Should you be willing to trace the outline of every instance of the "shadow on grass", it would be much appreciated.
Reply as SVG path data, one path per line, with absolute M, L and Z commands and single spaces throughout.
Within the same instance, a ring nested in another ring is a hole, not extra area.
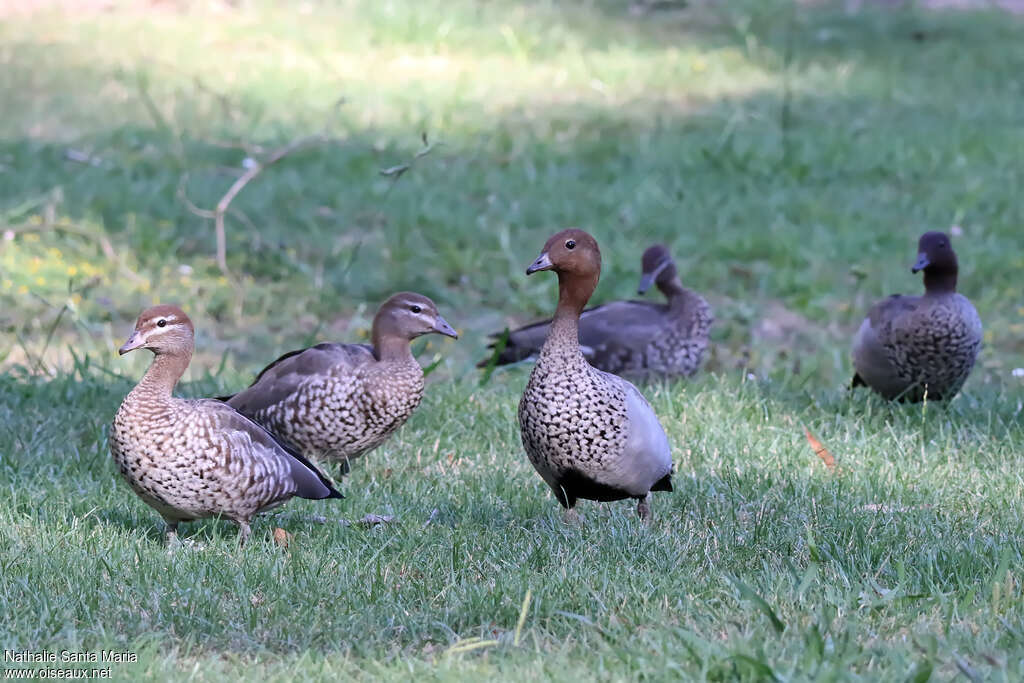
M 378 172 L 409 160 L 420 144 L 417 126 L 362 122 L 359 100 L 340 108 L 335 141 L 291 157 L 242 191 L 228 219 L 229 254 L 236 281 L 221 280 L 213 261 L 212 226 L 187 210 L 176 194 L 185 171 L 185 190 L 195 203 L 210 208 L 241 172 L 246 151 L 214 144 L 257 132 L 253 141 L 269 147 L 310 130 L 282 113 L 284 98 L 249 84 L 232 91 L 241 120 L 217 110 L 219 99 L 148 62 L 140 68 L 155 86 L 167 79 L 174 117 L 97 129 L 72 143 L 98 165 L 67 160 L 68 144 L 35 137 L 5 141 L 3 196 L 8 222 L 25 228 L 48 211 L 108 238 L 116 254 L 112 264 L 95 241 L 43 230 L 37 243 L 17 238 L 5 247 L 2 323 L 38 347 L 65 300 L 80 296 L 74 315 L 60 320 L 58 339 L 95 351 L 100 334 L 123 335 L 137 311 L 157 299 L 183 302 L 197 320 L 204 363 L 221 364 L 229 353 L 256 367 L 277 353 L 317 339 L 361 340 L 375 304 L 398 288 L 422 291 L 453 311 L 465 340 L 426 350 L 453 359 L 444 374 L 461 376 L 483 352 L 483 334 L 550 313 L 553 282 L 525 279 L 520 272 L 549 231 L 572 223 L 587 226 L 600 238 L 607 266 L 594 303 L 632 293 L 639 251 L 653 240 L 672 245 L 689 286 L 708 293 L 717 306 L 716 355 L 710 369 L 729 373 L 745 367 L 776 381 L 790 373 L 809 390 L 847 381 L 846 344 L 864 312 L 879 295 L 921 289 L 904 267 L 918 232 L 962 221 L 962 290 L 976 302 L 991 336 L 972 385 L 1001 384 L 1024 358 L 1014 310 L 1016 261 L 1009 255 L 1024 211 L 1008 190 L 1019 177 L 1018 96 L 1007 88 L 1024 63 L 1020 50 L 1006 49 L 1017 24 L 999 15 L 965 15 L 909 10 L 844 14 L 833 6 L 788 12 L 782 3 L 737 3 L 710 10 L 629 17 L 614 3 L 531 5 L 506 17 L 513 32 L 523 33 L 541 16 L 592 56 L 694 49 L 702 56 L 730 50 L 732 60 L 759 75 L 741 88 L 720 94 L 622 90 L 607 97 L 548 89 L 498 105 L 464 96 L 457 100 L 468 112 L 429 138 L 444 141 L 395 183 Z M 25 38 L 15 50 L 50 55 L 38 65 L 26 58 L 19 73 L 61 74 L 75 97 L 91 84 L 128 83 L 133 102 L 144 92 L 118 65 L 86 62 Z M 93 276 L 51 255 L 52 249 L 75 251 L 102 265 Z M 560 43 L 548 37 L 521 48 L 527 60 L 558 53 Z M 759 333 L 775 314 L 799 323 L 775 338 Z M 19 206 L 60 186 L 60 201 Z M 680 70 L 664 80 L 701 79 L 701 74 Z M 281 117 L 268 133 L 267 110 Z M 466 29 L 464 49 L 479 47 Z

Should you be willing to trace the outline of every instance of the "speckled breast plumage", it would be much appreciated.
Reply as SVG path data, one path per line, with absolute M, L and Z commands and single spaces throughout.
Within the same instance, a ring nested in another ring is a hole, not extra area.
M 880 335 L 889 361 L 901 379 L 911 386 L 907 398 L 918 401 L 926 395 L 938 401 L 955 395 L 962 387 L 973 367 L 982 344 L 982 323 L 973 305 L 963 295 L 954 294 L 946 296 L 924 299 L 917 309 L 899 316 L 888 322 Z
M 132 392 L 126 398 L 115 416 L 109 439 L 111 454 L 121 473 L 135 492 L 168 521 L 186 521 L 221 515 L 229 519 L 246 521 L 258 512 L 282 503 L 294 494 L 296 487 L 290 476 L 288 461 L 282 457 L 261 457 L 253 452 L 253 444 L 248 434 L 218 428 L 215 415 L 199 409 L 199 402 L 180 399 L 157 401 Z
M 378 447 L 409 418 L 421 401 L 424 390 L 423 372 L 414 359 L 408 362 L 368 364 L 353 373 L 347 368 L 312 377 L 304 382 L 287 398 L 256 413 L 255 419 L 306 455 L 335 460 L 354 459 Z
M 602 472 L 607 469 L 605 462 L 622 452 L 627 438 L 628 425 L 624 390 L 588 364 L 575 352 L 560 353 L 544 351 L 533 370 L 519 405 L 518 415 L 524 449 L 535 468 L 552 487 L 569 472 L 574 470 L 600 482 Z

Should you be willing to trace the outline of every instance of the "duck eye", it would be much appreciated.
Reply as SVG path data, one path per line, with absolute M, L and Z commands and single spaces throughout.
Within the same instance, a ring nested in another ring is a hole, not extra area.
M 167 322 L 165 319 L 161 319 L 157 322 L 157 326 L 162 328 L 166 326 Z
M 422 307 L 418 305 L 414 304 L 410 307 L 410 310 L 414 313 L 418 313 L 422 312 Z
M 570 250 L 574 249 L 576 246 L 576 242 L 573 240 L 569 240 L 565 242 L 565 247 Z

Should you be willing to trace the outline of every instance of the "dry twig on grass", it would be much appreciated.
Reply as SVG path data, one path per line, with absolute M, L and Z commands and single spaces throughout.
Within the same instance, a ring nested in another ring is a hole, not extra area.
M 217 203 L 214 210 L 202 209 L 189 200 L 185 191 L 185 182 L 188 176 L 184 174 L 178 188 L 178 195 L 191 213 L 214 221 L 216 242 L 216 258 L 218 266 L 225 276 L 230 274 L 226 261 L 226 232 L 224 222 L 224 217 L 234 199 L 250 182 L 266 169 L 299 150 L 324 143 L 329 139 L 322 134 L 317 134 L 296 139 L 285 145 L 272 150 L 261 160 L 248 157 L 252 162 L 243 174 L 239 176 Z

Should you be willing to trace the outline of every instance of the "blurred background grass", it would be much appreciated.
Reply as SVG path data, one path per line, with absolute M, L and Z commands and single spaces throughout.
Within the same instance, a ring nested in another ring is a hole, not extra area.
M 1019 295 L 1021 205 L 1016 196 L 1024 150 L 1020 109 L 1024 55 L 1020 20 L 1002 13 L 935 12 L 923 7 L 744 1 L 646 4 L 593 0 L 496 3 L 388 0 L 384 2 L 90 3 L 5 11 L 0 37 L 0 319 L 4 364 L 40 369 L 69 366 L 71 349 L 105 365 L 140 308 L 157 301 L 179 302 L 196 319 L 201 368 L 254 368 L 278 352 L 316 339 L 361 340 L 378 302 L 401 288 L 432 296 L 465 337 L 443 347 L 447 373 L 463 374 L 482 353 L 483 333 L 549 313 L 554 281 L 521 274 L 550 231 L 580 225 L 599 237 L 607 266 L 595 302 L 633 295 L 641 250 L 653 241 L 671 245 L 687 285 L 707 294 L 717 308 L 716 351 L 710 369 L 789 373 L 832 387 L 848 378 L 847 341 L 872 300 L 889 292 L 918 292 L 921 283 L 908 272 L 917 235 L 928 229 L 956 230 L 963 292 L 975 301 L 986 326 L 986 349 L 972 384 L 1005 381 L 1024 360 L 1024 307 Z M 248 163 L 293 140 L 318 133 L 326 138 L 260 173 L 233 202 L 226 218 L 228 277 L 216 266 L 213 222 L 188 210 L 183 198 L 210 210 Z M 379 172 L 414 159 L 425 135 L 433 148 L 398 179 Z

